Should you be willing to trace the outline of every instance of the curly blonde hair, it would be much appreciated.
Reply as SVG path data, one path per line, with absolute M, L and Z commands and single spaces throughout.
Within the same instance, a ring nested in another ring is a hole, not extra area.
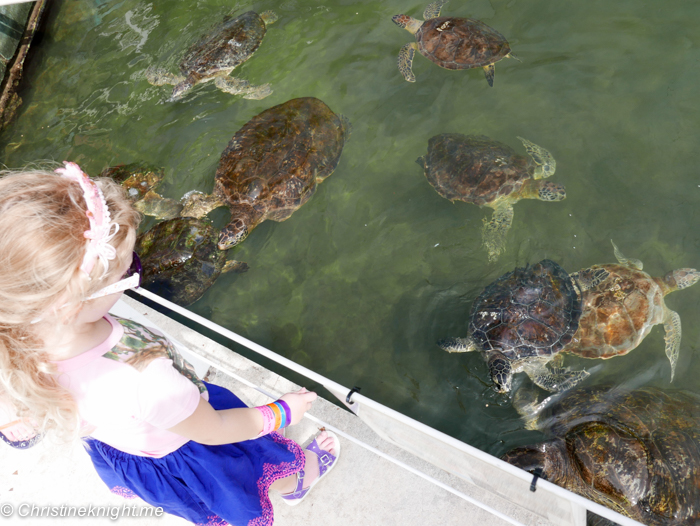
M 131 206 L 123 189 L 111 180 L 102 178 L 95 180 L 103 193 L 113 221 L 119 225 L 119 230 L 111 242 L 117 252 L 116 261 L 112 261 L 105 275 L 103 264 L 98 260 L 89 277 L 79 269 L 85 253 L 86 241 L 83 233 L 90 228 L 86 213 L 86 202 L 79 184 L 50 170 L 0 171 L 0 390 L 11 401 L 18 416 L 32 420 L 42 432 L 53 431 L 67 440 L 79 434 L 80 422 L 75 403 L 69 392 L 58 384 L 53 374 L 55 370 L 35 323 L 64 307 L 79 307 L 89 295 L 97 291 L 122 268 L 126 258 L 130 258 L 140 216 Z

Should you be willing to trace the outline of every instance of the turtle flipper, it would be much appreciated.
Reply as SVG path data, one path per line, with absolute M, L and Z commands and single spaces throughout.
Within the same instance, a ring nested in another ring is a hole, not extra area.
M 484 219 L 484 223 L 482 231 L 483 240 L 483 244 L 487 251 L 489 261 L 494 262 L 505 249 L 506 234 L 512 225 L 514 211 L 512 206 L 506 203 L 501 205 L 495 209 L 491 220 Z
M 212 210 L 220 206 L 224 206 L 226 203 L 214 195 L 209 195 L 196 191 L 191 191 L 184 195 L 181 200 L 183 207 L 181 214 L 184 217 L 191 217 L 200 218 L 205 216 Z
M 424 11 L 423 16 L 424 20 L 428 20 L 434 18 L 440 17 L 440 12 L 444 4 L 446 4 L 448 0 L 437 0 L 429 4 Z
M 571 388 L 589 376 L 588 371 L 576 371 L 566 368 L 553 367 L 551 371 L 541 362 L 535 365 L 524 369 L 533 382 L 541 388 L 551 392 L 559 392 L 567 390 Z
M 437 342 L 437 345 L 447 352 L 454 353 L 459 353 L 479 350 L 474 339 L 470 336 L 463 338 L 446 338 Z
M 516 55 L 511 51 L 505 58 L 511 58 L 517 60 L 518 62 L 522 62 L 522 60 Z
M 185 80 L 185 77 L 173 75 L 173 74 L 163 69 L 164 68 L 148 67 L 144 73 L 147 81 L 151 84 L 156 86 L 171 85 L 176 85 Z
M 234 272 L 235 273 L 242 273 L 247 272 L 250 268 L 247 263 L 234 260 L 228 260 L 224 265 L 220 273 Z
M 671 382 L 673 381 L 680 348 L 681 336 L 681 320 L 679 314 L 667 308 L 664 321 L 665 337 L 665 352 L 671 364 Z
M 416 79 L 412 71 L 412 62 L 417 46 L 418 45 L 414 42 L 404 45 L 401 49 L 398 58 L 398 67 L 407 82 L 415 82 Z
M 591 267 L 593 268 L 584 269 L 580 271 L 570 274 L 570 277 L 576 281 L 583 292 L 594 288 L 609 276 L 609 272 L 602 268 Z
M 618 262 L 623 265 L 634 268 L 638 270 L 643 270 L 643 264 L 640 260 L 632 258 L 626 258 L 611 239 L 611 243 L 614 249 L 614 254 Z
M 517 137 L 523 144 L 527 152 L 540 169 L 535 171 L 533 178 L 538 179 L 547 178 L 555 173 L 556 166 L 556 162 L 550 152 L 543 148 L 521 137 Z
M 183 205 L 177 201 L 168 198 L 164 198 L 152 190 L 149 190 L 142 198 L 134 203 L 134 207 L 139 211 L 145 215 L 152 216 L 158 219 L 167 220 L 177 217 L 183 209 Z
M 262 19 L 266 26 L 267 26 L 273 23 L 278 20 L 278 16 L 272 11 L 268 10 L 260 14 L 261 19 Z
M 513 372 L 510 360 L 508 360 L 500 351 L 493 351 L 489 353 L 488 362 L 489 371 L 496 390 L 501 393 L 510 392 L 512 385 L 512 380 Z
M 484 73 L 486 78 L 489 85 L 489 86 L 493 87 L 493 83 L 495 74 L 495 66 L 494 64 L 490 64 L 483 67 Z
M 270 84 L 265 84 L 257 86 L 251 85 L 248 81 L 226 76 L 220 76 L 215 79 L 215 86 L 224 92 L 236 95 L 241 95 L 246 99 L 260 100 L 270 95 L 272 91 Z

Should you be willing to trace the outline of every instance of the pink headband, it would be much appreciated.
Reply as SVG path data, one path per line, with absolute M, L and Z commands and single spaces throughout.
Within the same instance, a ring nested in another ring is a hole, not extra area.
M 80 168 L 77 164 L 70 162 L 64 162 L 65 168 L 55 169 L 56 173 L 78 182 L 83 192 L 88 209 L 86 213 L 91 228 L 84 232 L 84 237 L 88 239 L 86 250 L 80 269 L 89 277 L 98 259 L 102 262 L 104 267 L 103 276 L 107 272 L 110 260 L 114 260 L 116 256 L 116 249 L 109 244 L 119 230 L 119 225 L 111 221 L 111 217 L 105 200 L 101 190 Z

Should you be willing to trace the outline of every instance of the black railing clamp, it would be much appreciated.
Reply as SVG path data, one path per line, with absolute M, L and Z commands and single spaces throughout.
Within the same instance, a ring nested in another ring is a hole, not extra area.
M 351 389 L 346 397 L 346 402 L 350 405 L 352 405 L 356 402 L 351 401 L 351 399 L 352 395 L 356 392 L 360 392 L 361 388 L 357 386 L 356 386 Z
M 535 492 L 536 491 L 536 487 L 537 479 L 541 477 L 543 472 L 542 468 L 539 467 L 534 470 L 533 475 L 533 479 L 530 486 L 530 490 L 531 492 Z

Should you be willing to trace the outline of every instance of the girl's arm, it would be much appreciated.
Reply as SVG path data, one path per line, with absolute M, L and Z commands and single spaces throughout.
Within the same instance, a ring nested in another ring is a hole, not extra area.
M 193 414 L 168 430 L 196 442 L 207 445 L 218 445 L 243 441 L 255 438 L 263 428 L 263 418 L 261 412 L 254 408 L 239 408 L 223 410 L 215 410 L 207 401 L 201 398 Z M 292 415 L 292 424 L 298 423 L 317 397 L 316 393 L 308 391 L 303 387 L 300 391 L 293 393 L 288 393 L 281 398 L 289 405 Z

